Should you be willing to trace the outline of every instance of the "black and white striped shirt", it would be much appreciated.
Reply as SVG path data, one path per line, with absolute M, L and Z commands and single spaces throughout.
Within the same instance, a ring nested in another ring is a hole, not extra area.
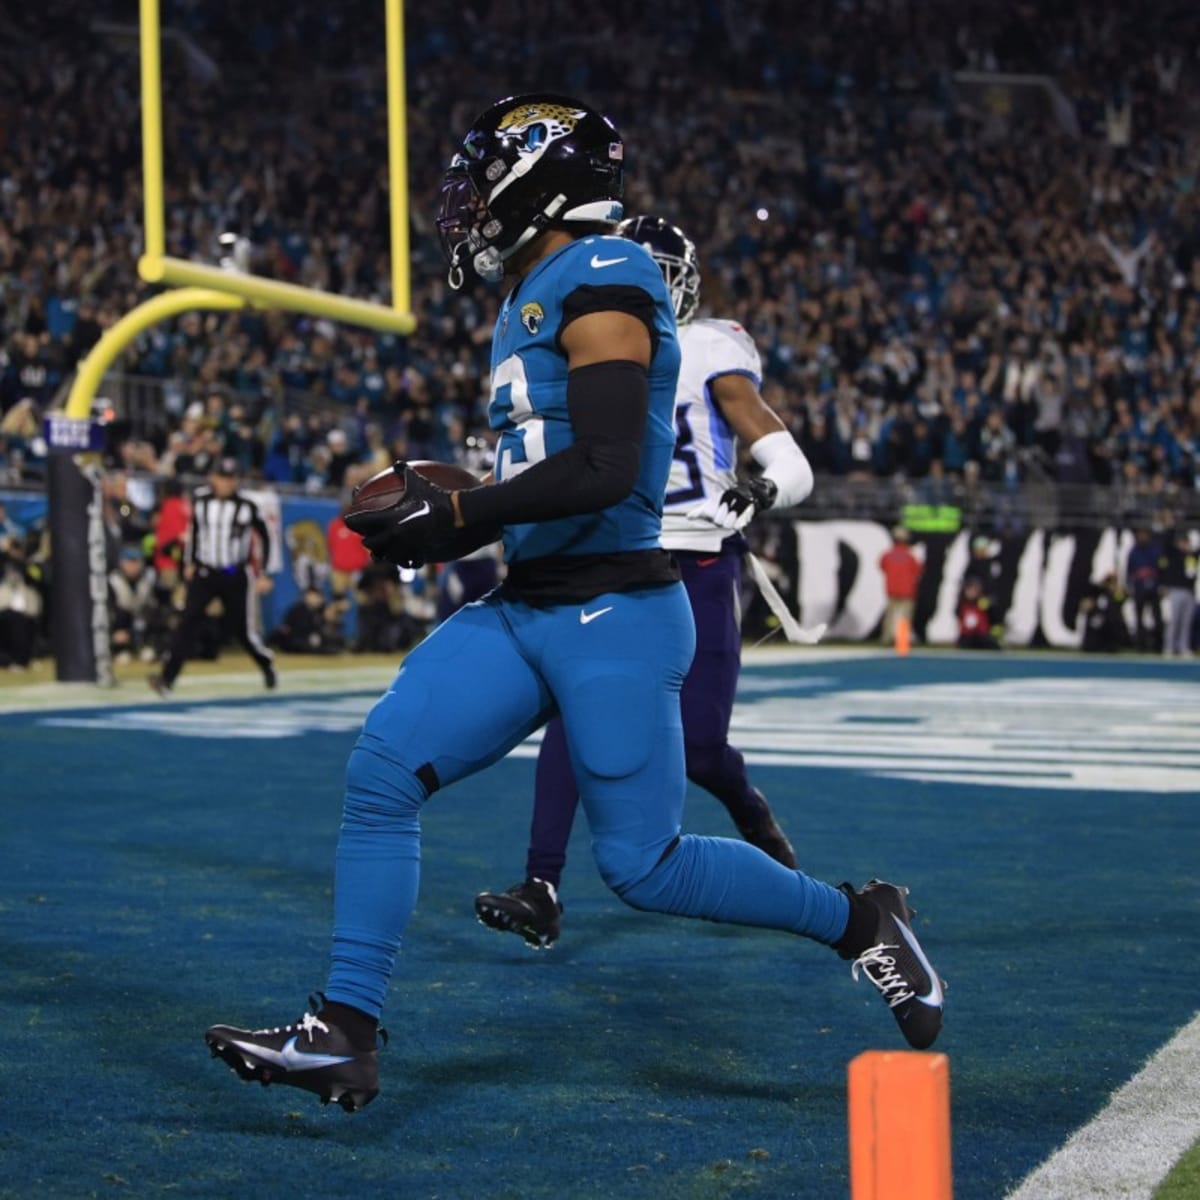
M 192 518 L 187 561 L 198 566 L 219 569 L 244 566 L 249 560 L 254 548 L 253 537 L 256 533 L 261 541 L 256 560 L 263 563 L 268 560 L 270 544 L 268 529 L 254 501 L 235 493 L 231 498 L 217 498 L 209 487 L 201 487 L 195 493 L 192 503 Z

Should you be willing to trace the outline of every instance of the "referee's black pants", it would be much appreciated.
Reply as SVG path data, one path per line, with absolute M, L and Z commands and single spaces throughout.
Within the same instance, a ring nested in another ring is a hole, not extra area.
M 199 566 L 187 587 L 184 611 L 172 641 L 162 675 L 163 681 L 169 688 L 181 672 L 193 645 L 196 633 L 204 619 L 206 609 L 216 597 L 222 601 L 225 628 L 232 632 L 263 673 L 265 680 L 273 685 L 273 656 L 259 635 L 249 584 L 248 573 L 244 567 L 222 569 Z

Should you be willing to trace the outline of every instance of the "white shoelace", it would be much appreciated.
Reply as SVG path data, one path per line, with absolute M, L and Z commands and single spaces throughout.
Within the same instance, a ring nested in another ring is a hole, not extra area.
M 857 982 L 860 969 L 880 992 L 890 1008 L 894 1007 L 914 997 L 915 993 L 896 968 L 896 959 L 885 951 L 898 950 L 898 946 L 881 943 L 867 950 L 852 963 L 852 978 Z
M 309 1041 L 313 1042 L 313 1031 L 318 1030 L 324 1033 L 329 1033 L 329 1027 L 313 1013 L 307 1012 L 297 1024 L 253 1031 L 255 1035 L 265 1035 L 291 1032 L 293 1028 L 297 1033 L 307 1033 Z

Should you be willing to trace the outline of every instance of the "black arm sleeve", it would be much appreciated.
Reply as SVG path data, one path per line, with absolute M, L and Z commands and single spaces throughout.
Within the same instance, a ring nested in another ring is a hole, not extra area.
M 616 360 L 592 364 L 569 371 L 567 382 L 567 406 L 575 438 L 573 445 L 540 461 L 507 481 L 459 492 L 459 507 L 466 527 L 546 521 L 604 509 L 628 497 L 637 481 L 649 404 L 649 386 L 645 367 L 630 361 Z

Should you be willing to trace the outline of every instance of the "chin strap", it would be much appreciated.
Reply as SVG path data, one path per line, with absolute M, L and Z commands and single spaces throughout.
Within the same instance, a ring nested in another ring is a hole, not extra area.
M 558 194 L 545 207 L 539 217 L 528 226 L 512 245 L 502 251 L 491 245 L 486 246 L 475 254 L 472 260 L 473 266 L 480 278 L 489 283 L 499 282 L 504 276 L 504 263 L 544 229 L 561 211 L 567 202 L 567 197 L 563 194 Z

